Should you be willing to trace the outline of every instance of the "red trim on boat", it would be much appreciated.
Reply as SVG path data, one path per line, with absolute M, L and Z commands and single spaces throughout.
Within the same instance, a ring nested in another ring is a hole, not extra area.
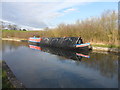
M 33 38 L 29 38 L 29 41 L 31 41 L 39 42 L 43 39 L 41 38 L 37 38 L 39 39 L 34 38 L 36 39 Z

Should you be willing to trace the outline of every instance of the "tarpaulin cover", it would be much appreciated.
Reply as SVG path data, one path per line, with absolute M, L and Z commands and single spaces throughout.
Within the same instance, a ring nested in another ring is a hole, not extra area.
M 41 42 L 39 43 L 41 44 L 50 45 L 48 46 L 62 47 L 66 47 L 70 48 L 71 47 L 72 48 L 73 46 L 74 48 L 76 44 L 81 44 L 82 42 L 82 40 L 78 37 L 64 37 L 62 38 L 42 38 Z

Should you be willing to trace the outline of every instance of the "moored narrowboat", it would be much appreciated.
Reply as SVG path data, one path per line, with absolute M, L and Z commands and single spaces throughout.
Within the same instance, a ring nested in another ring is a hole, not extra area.
M 46 37 L 30 37 L 28 41 L 31 42 L 36 43 L 40 45 L 44 45 L 56 47 L 60 48 L 73 49 L 92 49 L 91 45 L 89 44 L 91 43 L 83 43 L 82 38 L 80 37 L 60 37 L 62 38 L 58 37 L 55 38 L 49 37 L 50 38 Z

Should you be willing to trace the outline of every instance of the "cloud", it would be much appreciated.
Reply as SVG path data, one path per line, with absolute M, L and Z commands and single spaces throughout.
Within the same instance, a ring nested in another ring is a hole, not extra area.
M 32 27 L 39 28 L 43 28 L 48 26 L 48 28 L 50 24 L 51 25 L 52 20 L 53 20 L 60 17 L 64 15 L 66 13 L 60 12 L 58 11 L 63 10 L 66 8 L 69 8 L 64 11 L 65 12 L 75 11 L 76 9 L 70 7 L 74 7 L 75 5 L 79 5 L 83 3 L 79 2 L 81 3 L 76 2 L 72 3 L 67 0 L 63 1 L 60 1 L 58 0 L 58 2 L 3 2 L 2 5 L 2 19 L 8 21 L 15 23 L 19 25 L 29 26 Z
M 68 13 L 66 12 L 76 11 L 78 10 L 74 8 L 70 8 L 65 10 L 62 12 Z

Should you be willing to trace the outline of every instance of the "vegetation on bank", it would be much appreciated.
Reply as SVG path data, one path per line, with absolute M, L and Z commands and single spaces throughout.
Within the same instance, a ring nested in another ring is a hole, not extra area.
M 92 44 L 93 47 L 100 47 L 113 48 L 120 48 L 120 46 L 118 45 L 102 45 Z
M 8 79 L 7 73 L 5 69 L 2 69 L 2 66 L 1 68 L 2 72 L 1 70 L 2 74 L 0 75 L 2 75 L 1 79 L 2 77 L 2 86 L 3 90 L 5 88 L 15 88 L 13 86 Z M 0 63 L 2 64 L 2 60 Z
M 32 36 L 35 35 L 42 37 L 65 37 L 63 36 L 68 37 L 80 37 L 80 36 L 82 37 L 84 42 L 90 42 L 99 43 L 103 43 L 109 45 L 111 46 L 109 47 L 117 47 L 115 46 L 119 45 L 120 36 L 119 35 L 120 31 L 118 31 L 118 16 L 117 12 L 113 11 L 108 11 L 110 10 L 103 12 L 103 14 L 99 17 L 93 17 L 83 20 L 78 20 L 73 24 L 63 24 L 57 25 L 59 26 L 53 29 L 47 29 L 43 31 L 23 31 L 7 30 L 3 30 L 2 32 L 2 36 L 3 38 L 7 37 L 8 38 L 10 37 L 25 38 L 27 39 Z
M 2 88 L 15 88 L 13 86 L 8 79 L 8 77 L 5 70 L 3 68 L 2 73 Z

